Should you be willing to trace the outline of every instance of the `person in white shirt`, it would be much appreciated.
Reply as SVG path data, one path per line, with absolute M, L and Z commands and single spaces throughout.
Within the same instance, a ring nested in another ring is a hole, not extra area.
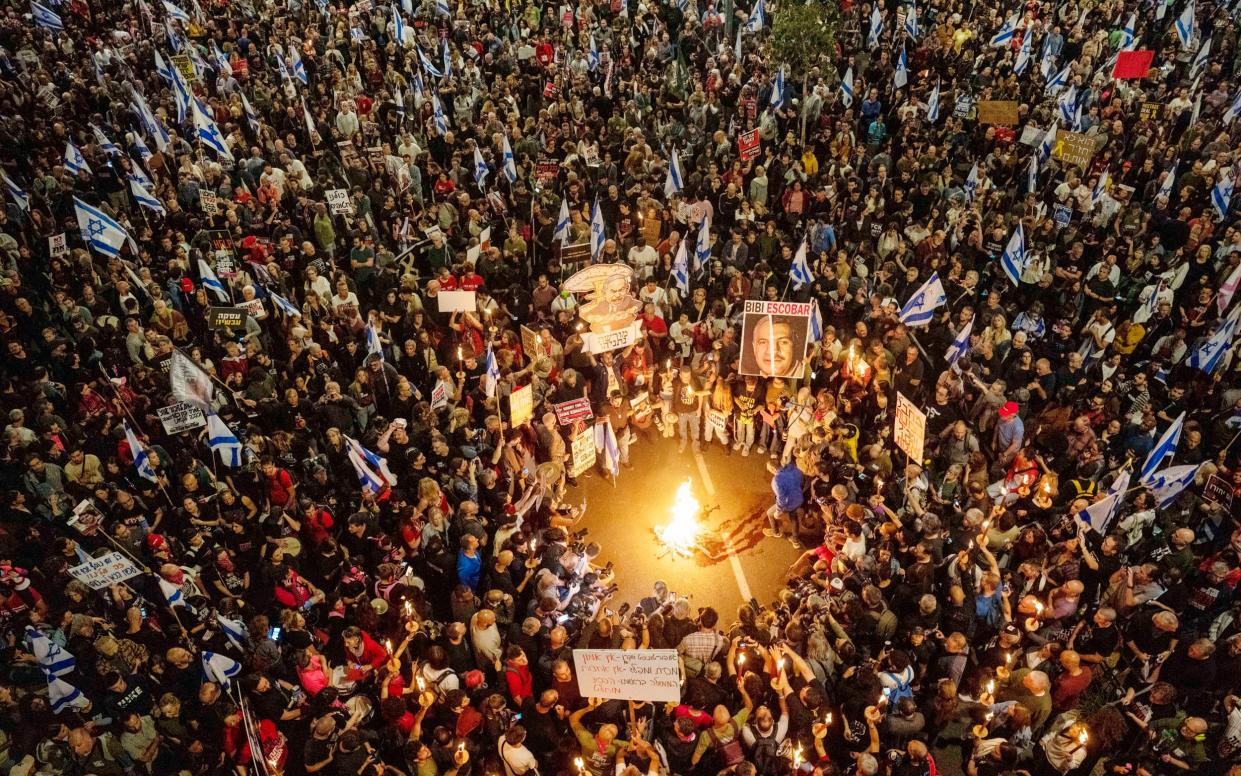
M 506 776 L 523 776 L 532 775 L 537 776 L 538 761 L 524 744 L 528 732 L 521 724 L 515 724 L 497 740 L 497 750 Z
M 654 247 L 646 244 L 644 239 L 639 237 L 636 244 L 630 250 L 628 256 L 628 262 L 635 270 L 636 275 L 643 280 L 650 278 L 659 259 L 658 254 Z

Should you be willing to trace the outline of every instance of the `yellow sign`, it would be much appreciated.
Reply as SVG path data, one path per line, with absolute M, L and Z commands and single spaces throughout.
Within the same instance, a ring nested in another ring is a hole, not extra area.
M 1093 157 L 1095 146 L 1094 139 L 1085 134 L 1067 131 L 1057 131 L 1051 157 L 1079 166 L 1083 171 L 1088 168 Z

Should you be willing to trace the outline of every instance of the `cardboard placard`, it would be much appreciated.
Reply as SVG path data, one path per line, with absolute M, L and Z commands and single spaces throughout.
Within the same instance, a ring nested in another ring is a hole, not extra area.
M 982 100 L 977 103 L 977 115 L 979 124 L 1009 126 L 1015 126 L 1018 122 L 1018 102 L 1010 100 Z
M 719 410 L 710 409 L 707 414 L 707 418 L 716 436 L 722 440 L 727 439 L 727 429 L 728 415 Z
M 1053 217 L 1058 228 L 1062 228 L 1068 225 L 1071 221 L 1072 209 L 1068 206 L 1057 204 L 1054 211 Z
M 1155 102 L 1143 102 L 1140 108 L 1139 117 L 1139 121 L 1157 121 L 1161 116 L 1163 109 L 1163 104 Z
M 539 346 L 539 335 L 533 330 L 523 324 L 520 327 L 520 333 L 522 348 L 527 359 L 537 358 Z
M 208 311 L 207 321 L 210 329 L 239 329 L 244 328 L 247 310 L 241 307 L 211 307 Z
M 757 128 L 748 131 L 740 133 L 738 137 L 738 144 L 739 154 L 742 160 L 751 160 L 759 156 L 761 149 L 761 139 Z
M 533 390 L 531 385 L 526 385 L 512 391 L 510 395 L 510 427 L 516 427 L 531 420 L 533 413 Z
M 197 406 L 188 402 L 180 402 L 157 409 L 157 414 L 167 434 L 173 435 L 202 427 L 206 425 L 205 417 L 201 409 Z
M 562 246 L 561 248 L 560 259 L 562 264 L 571 264 L 584 263 L 590 260 L 591 256 L 591 250 L 589 242 L 576 243 L 578 244 Z
M 463 312 L 475 312 L 477 305 L 475 291 L 446 291 L 440 290 L 436 297 L 440 313 Z
M 256 320 L 266 320 L 268 313 L 262 299 L 255 298 L 251 300 L 238 302 L 238 306 L 243 307 L 250 316 Z
M 446 385 L 441 382 L 437 382 L 431 394 L 431 409 L 436 410 L 448 404 L 448 395 Z
M 556 179 L 559 175 L 560 167 L 557 162 L 541 159 L 537 162 L 535 174 L 539 181 L 544 182 Z
M 657 246 L 660 240 L 662 233 L 662 221 L 655 217 L 656 212 L 653 208 L 649 213 L 645 214 L 640 220 L 640 232 L 647 246 Z
M 347 189 L 332 189 L 325 191 L 325 199 L 329 207 L 330 212 L 334 215 L 340 214 L 353 215 L 353 206 L 349 198 L 349 193 Z
M 48 238 L 49 246 L 49 253 L 50 257 L 55 258 L 68 255 L 67 238 L 66 233 L 61 233 L 53 235 Z
M 552 405 L 559 425 L 570 425 L 578 420 L 589 419 L 594 417 L 588 397 L 583 397 Z
M 75 507 L 72 515 L 67 521 L 68 525 L 85 536 L 94 536 L 102 527 L 104 516 L 91 500 L 82 500 Z
M 94 590 L 101 590 L 140 575 L 141 571 L 129 558 L 117 551 L 111 551 L 98 558 L 94 558 L 69 569 L 72 576 Z
M 173 54 L 171 60 L 173 65 L 187 82 L 192 82 L 197 80 L 197 73 L 193 62 L 189 55 L 185 54 Z
M 585 350 L 590 353 L 596 354 L 624 348 L 636 342 L 641 331 L 641 323 L 636 321 L 627 327 L 605 333 L 587 332 L 582 334 Z
M 895 419 L 894 440 L 899 449 L 905 452 L 911 462 L 915 462 L 921 465 L 924 452 L 926 415 L 899 391 L 895 412 Z
M 570 476 L 577 477 L 591 468 L 596 463 L 597 457 L 593 430 L 587 429 L 572 439 L 571 444 L 572 461 L 570 471 Z
M 219 215 L 220 210 L 219 205 L 218 195 L 213 191 L 202 188 L 199 192 L 200 205 L 204 213 L 210 216 L 214 216 Z
M 1083 170 L 1088 169 L 1095 150 L 1095 141 L 1086 134 L 1062 130 L 1057 132 L 1052 152 L 1053 158 L 1078 166 Z
M 652 413 L 652 408 L 649 399 L 649 393 L 645 390 L 632 395 L 630 398 L 630 404 L 633 411 L 633 417 L 635 421 L 640 422 L 645 420 Z
M 582 697 L 658 702 L 680 702 L 680 670 L 676 649 L 623 650 L 619 649 L 574 649 L 573 653 L 574 671 Z
M 1229 484 L 1224 480 L 1216 475 L 1211 475 L 1204 486 L 1202 495 L 1205 500 L 1223 507 L 1227 512 L 1231 512 L 1233 500 L 1233 491 Z

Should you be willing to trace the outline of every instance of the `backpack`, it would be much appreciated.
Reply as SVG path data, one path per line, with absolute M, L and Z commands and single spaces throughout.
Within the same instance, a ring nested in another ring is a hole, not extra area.
M 759 776 L 780 776 L 787 772 L 788 765 L 783 760 L 779 753 L 780 745 L 777 741 L 775 735 L 765 736 L 761 735 L 755 727 L 751 726 L 755 741 L 751 754 L 751 761 L 754 765 Z
M 449 668 L 447 668 L 434 679 L 430 681 L 431 689 L 436 693 L 438 702 L 443 702 L 446 696 L 446 692 L 442 687 L 442 682 L 450 676 L 455 677 L 457 676 L 456 672 Z
M 713 746 L 722 761 L 722 767 L 728 768 L 737 765 L 746 759 L 739 734 L 740 727 L 735 720 L 730 720 L 729 725 L 733 732 L 730 741 L 721 741 L 713 726 L 706 731 L 712 741 Z
M 909 683 L 913 678 L 913 673 L 910 669 L 906 669 L 910 674 L 910 680 L 906 681 L 903 677 L 905 673 L 897 674 L 887 670 L 882 674 L 894 682 L 895 686 L 891 689 L 888 697 L 890 705 L 894 705 L 900 700 L 904 698 L 913 698 L 913 692 Z

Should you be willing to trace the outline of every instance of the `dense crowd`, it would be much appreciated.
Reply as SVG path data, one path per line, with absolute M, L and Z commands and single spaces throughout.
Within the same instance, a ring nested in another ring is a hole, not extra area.
M 576 4 L 452 0 L 121 3 L 9 4 L 0 25 L 0 118 L 5 206 L 0 212 L 0 391 L 7 420 L 0 462 L 0 770 L 17 774 L 474 774 L 790 774 L 880 776 L 1240 773 L 1241 537 L 1233 503 L 1241 488 L 1241 362 L 1234 358 L 1241 237 L 1230 201 L 1238 164 L 1237 27 L 1227 4 L 1116 0 L 985 4 L 943 0 L 810 6 L 828 26 L 812 35 L 780 23 L 791 1 L 617 0 Z M 715 445 L 773 474 L 767 534 L 803 549 L 784 586 L 727 612 L 693 606 L 675 581 L 638 580 L 648 597 L 619 601 L 613 567 L 582 527 L 576 477 L 609 477 L 640 508 L 622 466 L 675 442 L 685 454 Z M 575 677 L 574 648 L 676 649 L 682 674 L 679 704 L 582 697 Z M 804 370 L 787 379 L 740 374 L 746 299 L 812 302 Z M 630 266 L 641 335 L 623 348 L 592 353 L 579 312 L 596 301 L 562 284 L 586 263 Z M 911 460 L 892 437 L 901 395 L 926 414 L 924 454 Z M 573 467 L 575 438 L 599 439 L 594 471 Z M 594 417 L 562 425 L 552 408 L 585 397 Z M 450 291 L 475 291 L 472 307 L 443 312 Z M 1015 100 L 1016 116 L 995 120 L 996 101 Z M 520 391 L 528 421 L 511 424 Z M 1149 50 L 1152 65 L 1126 73 Z

